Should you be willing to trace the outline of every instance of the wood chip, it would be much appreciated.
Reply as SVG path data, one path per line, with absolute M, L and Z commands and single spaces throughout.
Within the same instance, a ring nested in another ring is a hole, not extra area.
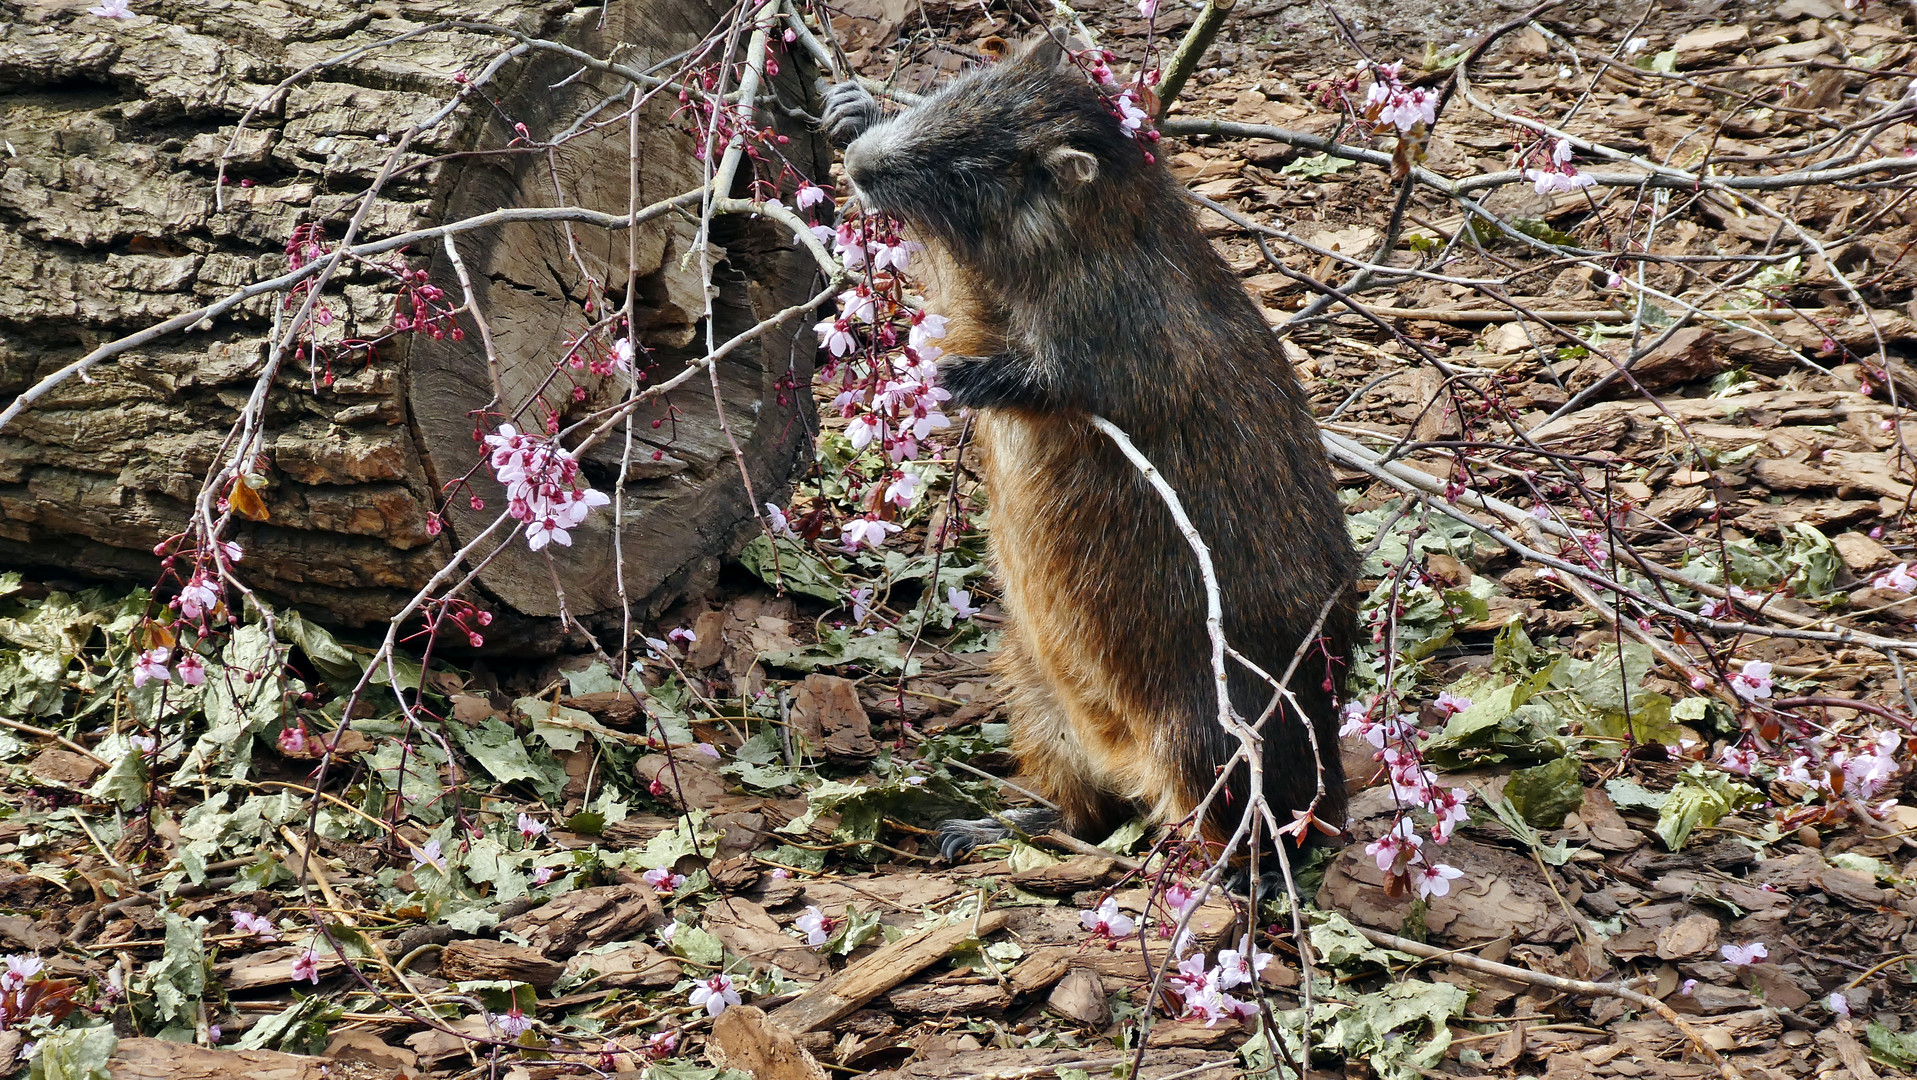
M 981 916 L 975 924 L 968 922 L 926 929 L 889 944 L 807 991 L 770 1014 L 771 1021 L 793 1032 L 809 1032 L 849 1015 L 876 997 L 949 955 L 976 934 L 980 939 L 1002 928 L 1010 917 L 1006 911 L 990 911 Z
M 747 1004 L 727 1008 L 715 1021 L 706 1045 L 708 1055 L 717 1066 L 746 1072 L 756 1080 L 827 1080 L 827 1074 L 812 1055 L 799 1045 L 791 1032 L 770 1022 L 762 1010 Z

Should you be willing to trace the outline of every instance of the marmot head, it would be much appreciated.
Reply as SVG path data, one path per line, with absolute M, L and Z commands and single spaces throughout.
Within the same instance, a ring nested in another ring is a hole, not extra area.
M 846 172 L 865 207 L 904 219 L 927 232 L 962 259 L 987 260 L 997 265 L 1070 241 L 1096 215 L 1117 207 L 1112 195 L 1128 188 L 1127 179 L 1145 166 L 1144 152 L 1122 127 L 1110 100 L 1071 62 L 1057 41 L 1043 36 L 1006 61 L 961 76 L 909 110 L 879 122 L 851 143 L 843 153 Z

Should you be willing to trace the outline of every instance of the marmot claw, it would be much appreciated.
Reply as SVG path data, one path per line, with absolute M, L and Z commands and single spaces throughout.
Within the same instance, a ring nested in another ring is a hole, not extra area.
M 820 129 L 835 147 L 843 148 L 880 119 L 881 111 L 877 100 L 854 79 L 832 86 L 826 93 L 826 106 L 820 122 Z

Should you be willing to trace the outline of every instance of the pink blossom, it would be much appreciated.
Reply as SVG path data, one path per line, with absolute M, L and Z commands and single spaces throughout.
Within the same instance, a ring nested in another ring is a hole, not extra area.
M 1699 982 L 1694 978 L 1687 978 L 1679 987 L 1677 992 L 1683 996 L 1693 996 Z
M 1139 0 L 1138 7 L 1141 18 L 1149 20 L 1154 18 L 1157 12 L 1159 0 Z
M 1434 709 L 1443 715 L 1447 716 L 1460 713 L 1472 707 L 1472 699 L 1447 692 L 1441 692 L 1434 704 Z
M 827 916 L 816 906 L 808 906 L 803 913 L 794 922 L 794 927 L 805 933 L 807 944 L 816 949 L 826 944 L 835 929 L 835 920 Z
M 179 598 L 179 607 L 181 612 L 187 619 L 196 620 L 219 604 L 221 599 L 219 591 L 212 587 L 204 575 L 196 575 L 188 585 L 182 589 Z
M 703 1006 L 711 1017 L 717 1017 L 729 1006 L 741 1004 L 741 998 L 735 989 L 732 979 L 724 973 L 718 973 L 696 984 L 689 995 L 689 1003 L 696 1007 Z
M 1729 678 L 1730 686 L 1737 695 L 1747 701 L 1754 701 L 1772 696 L 1773 686 L 1771 676 L 1772 664 L 1763 661 L 1751 660 L 1745 663 L 1741 672 L 1733 673 Z
M 948 318 L 921 310 L 913 315 L 909 337 L 909 344 L 916 349 L 928 346 L 932 340 L 941 339 L 946 336 Z
M 1373 81 L 1367 92 L 1366 100 L 1367 114 L 1375 116 L 1375 124 L 1394 127 L 1404 133 L 1409 133 L 1421 124 L 1428 128 L 1435 124 L 1437 99 L 1436 93 L 1426 88 L 1406 88 L 1401 81 L 1402 63 L 1378 64 L 1372 67 Z
M 1851 1017 L 1851 1007 L 1847 996 L 1839 990 L 1830 994 L 1826 1000 L 1827 1007 L 1832 1014 L 1839 1017 L 1846 1018 Z
M 644 872 L 641 876 L 643 881 L 661 894 L 669 895 L 677 891 L 686 881 L 685 875 L 675 873 L 668 869 L 656 868 Z
M 1099 938 L 1118 939 L 1130 936 L 1136 929 L 1135 920 L 1119 911 L 1114 898 L 1107 896 L 1096 910 L 1081 910 L 1080 917 L 1081 925 Z
M 320 981 L 319 962 L 319 954 L 312 949 L 308 948 L 296 957 L 292 966 L 292 976 L 294 981 L 309 980 L 316 984 Z
M 149 681 L 170 682 L 171 675 L 166 666 L 171 650 L 163 645 L 141 652 L 137 657 L 132 680 L 135 687 L 142 687 Z
M 278 934 L 270 921 L 249 911 L 241 910 L 230 911 L 230 917 L 236 931 L 240 933 L 259 937 L 265 940 L 277 940 Z
M 1875 588 L 1907 593 L 1917 591 L 1917 575 L 1912 574 L 1909 563 L 1899 563 L 1897 566 L 1878 575 L 1871 580 L 1871 586 Z
M 678 1032 L 668 1030 L 654 1034 L 647 1040 L 646 1051 L 648 1056 L 657 1059 L 669 1057 L 675 1052 L 678 1042 Z
M 177 664 L 177 668 L 181 683 L 187 686 L 198 686 L 204 683 L 206 675 L 206 665 L 199 655 L 190 651 L 183 653 Z
M 1745 945 L 1726 944 L 1721 947 L 1720 953 L 1726 963 L 1732 966 L 1745 966 L 1765 960 L 1768 956 L 1767 948 L 1761 942 L 1753 942 Z
M 917 474 L 907 470 L 899 470 L 884 491 L 884 499 L 900 508 L 909 507 L 916 499 L 923 482 Z
M 776 504 L 766 503 L 765 508 L 768 527 L 774 535 L 785 536 L 793 536 L 793 531 L 788 517 Z
M 543 886 L 549 884 L 556 875 L 556 870 L 552 867 L 542 866 L 535 869 L 532 876 L 532 881 L 535 886 Z
M 1442 792 L 1434 791 L 1426 806 L 1433 812 L 1437 819 L 1433 829 L 1433 840 L 1440 844 L 1446 843 L 1457 825 L 1468 819 L 1469 812 L 1465 805 L 1470 793 L 1464 788 L 1452 788 Z
M 129 9 L 127 0 L 103 0 L 100 4 L 87 10 L 87 14 L 105 18 L 119 19 L 123 20 L 132 18 L 135 14 Z
M 1135 91 L 1128 88 L 1113 99 L 1121 127 L 1121 131 L 1126 137 L 1135 138 L 1137 133 L 1149 119 L 1149 114 L 1139 107 L 1135 99 Z
M 901 531 L 900 525 L 880 520 L 876 515 L 868 514 L 848 521 L 841 529 L 841 540 L 846 550 L 857 550 L 860 546 L 875 547 L 881 546 L 889 534 Z
M 307 734 L 303 724 L 297 723 L 282 729 L 277 739 L 277 746 L 283 754 L 290 756 L 302 756 L 307 750 Z
M 801 211 L 823 202 L 828 198 L 824 189 L 808 181 L 802 181 L 797 187 L 794 197 L 795 206 Z
M 962 619 L 969 619 L 978 614 L 981 609 L 971 605 L 972 597 L 970 592 L 956 587 L 948 587 L 948 603 L 953 609 L 956 617 Z
M 1408 818 L 1400 817 L 1393 826 L 1392 830 L 1366 846 L 1366 854 L 1373 856 L 1380 870 L 1388 873 L 1392 871 L 1394 864 L 1400 861 L 1409 862 L 1421 847 L 1422 842 Z
M 1420 866 L 1414 876 L 1414 880 L 1420 899 L 1428 899 L 1434 896 L 1446 896 L 1450 889 L 1450 881 L 1462 877 L 1462 871 L 1442 863 Z
M 497 1017 L 502 1034 L 509 1040 L 516 1040 L 530 1028 L 532 1023 L 531 1019 L 525 1015 L 521 1009 L 516 1005 L 506 1013 Z
M 1226 990 L 1255 981 L 1272 959 L 1271 954 L 1258 950 L 1246 939 L 1239 942 L 1249 952 L 1233 949 L 1220 950 L 1217 956 L 1216 981 L 1219 987 Z
M 521 811 L 517 819 L 517 829 L 525 840 L 530 841 L 547 832 L 547 826 Z
M 837 301 L 841 310 L 841 321 L 875 323 L 878 299 L 869 287 L 862 284 L 838 294 Z M 882 257 L 889 261 L 893 256 L 891 246 L 882 246 L 874 257 L 873 270 L 879 270 L 885 268 L 878 260 Z
M 1164 897 L 1166 904 L 1171 908 L 1175 918 L 1182 920 L 1190 911 L 1199 904 L 1199 891 L 1181 882 L 1175 881 L 1166 887 Z
M 1744 747 L 1727 747 L 1722 753 L 1717 763 L 1724 770 L 1742 776 L 1749 776 L 1759 761 L 1755 749 Z
M 431 839 L 422 847 L 413 852 L 414 865 L 421 866 L 431 865 L 443 873 L 448 869 L 441 848 L 441 842 L 437 839 Z
M 44 967 L 44 962 L 36 956 L 28 954 L 20 954 L 6 957 L 5 962 L 6 971 L 0 974 L 0 992 L 17 991 L 31 979 L 40 973 Z
M 667 633 L 667 639 L 672 642 L 681 643 L 695 642 L 697 640 L 694 632 L 688 628 L 680 627 L 673 629 Z

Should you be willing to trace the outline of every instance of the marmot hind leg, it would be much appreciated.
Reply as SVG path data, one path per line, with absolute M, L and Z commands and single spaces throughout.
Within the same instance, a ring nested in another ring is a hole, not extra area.
M 1133 806 L 1095 784 L 1095 773 L 1071 728 L 1065 712 L 1047 688 L 1044 677 L 1023 646 L 1014 626 L 1006 627 L 996 667 L 1011 689 L 1008 705 L 1013 752 L 1021 767 L 1016 783 L 1054 803 L 1057 810 L 1044 807 L 1021 808 L 978 819 L 950 819 L 940 825 L 940 848 L 947 860 L 956 860 L 973 848 L 1007 838 L 1017 831 L 1030 835 L 1060 828 L 1080 838 L 1102 839 L 1102 835 L 1090 835 L 1116 826 L 1133 812 Z

